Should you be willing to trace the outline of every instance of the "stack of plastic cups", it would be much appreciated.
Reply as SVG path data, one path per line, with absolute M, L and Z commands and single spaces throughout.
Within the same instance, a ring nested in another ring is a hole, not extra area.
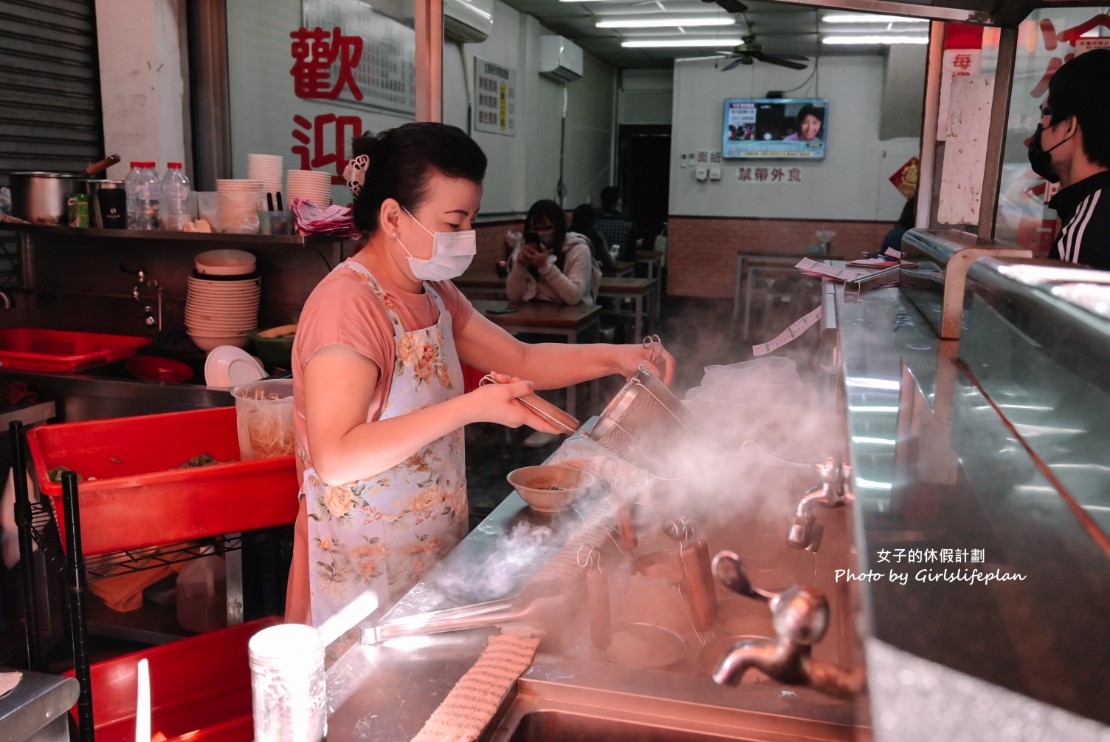
M 327 711 L 324 663 L 324 641 L 318 629 L 304 624 L 282 624 L 261 630 L 250 639 L 248 647 L 252 687 L 252 702 L 255 742 L 320 742 L 327 737 Z

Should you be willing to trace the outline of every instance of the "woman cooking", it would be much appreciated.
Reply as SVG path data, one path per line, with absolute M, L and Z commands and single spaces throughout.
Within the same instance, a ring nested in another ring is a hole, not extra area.
M 301 509 L 297 521 L 285 619 L 319 626 L 353 601 L 390 605 L 418 580 L 422 573 L 466 535 L 468 525 L 463 430 L 467 423 L 488 422 L 555 431 L 514 399 L 534 389 L 557 388 L 612 374 L 630 375 L 649 360 L 640 345 L 522 343 L 475 311 L 450 280 L 462 274 L 476 251 L 472 224 L 480 204 L 486 157 L 478 146 L 458 128 L 434 123 L 414 123 L 354 140 L 355 156 L 344 173 L 355 195 L 352 213 L 365 238 L 359 251 L 324 278 L 311 294 L 302 311 L 293 352 L 294 401 L 298 472 L 301 476 Z M 461 364 L 498 371 L 498 382 L 464 393 Z M 667 382 L 674 370 L 673 358 L 664 353 Z

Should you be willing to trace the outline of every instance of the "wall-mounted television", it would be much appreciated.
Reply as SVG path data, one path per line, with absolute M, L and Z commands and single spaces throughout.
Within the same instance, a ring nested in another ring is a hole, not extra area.
M 724 100 L 724 109 L 722 157 L 747 159 L 824 159 L 826 152 L 828 102 L 823 98 L 739 98 Z

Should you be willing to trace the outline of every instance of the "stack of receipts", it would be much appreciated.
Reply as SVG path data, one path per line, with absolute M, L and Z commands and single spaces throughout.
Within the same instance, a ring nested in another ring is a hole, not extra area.
M 803 274 L 845 282 L 857 279 L 870 274 L 874 271 L 863 269 L 838 267 L 822 262 L 815 261 L 809 258 L 804 258 L 795 265 Z

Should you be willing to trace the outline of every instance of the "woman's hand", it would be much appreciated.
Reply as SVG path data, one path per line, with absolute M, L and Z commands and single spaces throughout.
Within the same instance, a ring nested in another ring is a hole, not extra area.
M 518 401 L 519 397 L 532 393 L 534 388 L 532 382 L 494 372 L 490 374 L 497 383 L 484 383 L 468 394 L 480 412 L 480 419 L 514 428 L 526 425 L 543 432 L 556 433 L 562 432 L 534 413 Z
M 622 353 L 621 366 L 622 373 L 626 378 L 632 376 L 642 364 L 669 387 L 673 382 L 677 363 L 675 359 L 660 342 L 654 348 L 641 345 L 631 345 L 619 346 Z M 656 360 L 652 362 L 652 356 L 657 354 Z
M 538 270 L 541 270 L 548 265 L 548 259 L 549 253 L 540 246 L 532 243 L 525 243 L 521 249 L 521 256 L 524 261 Z

